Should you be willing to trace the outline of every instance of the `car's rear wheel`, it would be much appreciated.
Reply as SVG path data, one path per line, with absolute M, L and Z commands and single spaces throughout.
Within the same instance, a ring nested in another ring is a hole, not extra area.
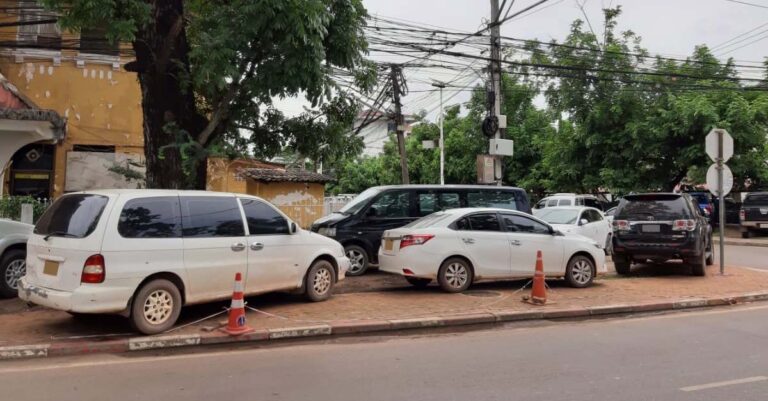
M 431 282 L 433 280 L 429 279 L 413 277 L 405 277 L 406 281 L 413 286 L 419 288 L 424 288 L 428 286 Z
M 576 288 L 582 288 L 587 287 L 592 284 L 593 281 L 596 274 L 596 269 L 594 264 L 591 259 L 583 255 L 576 255 L 571 258 L 566 268 L 565 279 L 569 286 Z
M 141 333 L 149 335 L 163 332 L 173 327 L 180 314 L 182 304 L 180 292 L 176 285 L 169 281 L 164 279 L 157 279 L 149 282 L 142 286 L 135 296 L 132 303 L 130 320 L 133 327 Z
M 438 273 L 438 283 L 445 292 L 456 293 L 464 291 L 471 285 L 473 278 L 473 271 L 469 262 L 461 258 L 448 258 L 441 266 Z
M 741 232 L 741 237 L 745 239 L 751 238 L 753 235 L 751 231 L 747 229 L 747 230 Z
M 315 302 L 324 301 L 331 297 L 334 285 L 336 280 L 335 275 L 335 270 L 332 264 L 326 260 L 317 260 L 311 266 L 305 280 L 305 294 L 308 300 Z
M 703 250 L 700 256 L 691 261 L 690 263 L 692 270 L 692 274 L 695 276 L 705 276 L 706 274 L 707 259 L 706 255 L 707 251 Z
M 369 266 L 369 256 L 367 251 L 363 247 L 356 245 L 349 245 L 345 247 L 345 253 L 350 261 L 350 266 L 346 273 L 346 276 L 359 276 L 365 273 Z
M 614 266 L 616 271 L 619 275 L 629 275 L 631 271 L 631 266 L 630 259 L 626 258 L 619 258 L 613 257 Z
M 6 252 L 0 260 L 0 298 L 12 298 L 17 296 L 19 280 L 26 274 L 26 251 L 19 249 L 13 249 Z

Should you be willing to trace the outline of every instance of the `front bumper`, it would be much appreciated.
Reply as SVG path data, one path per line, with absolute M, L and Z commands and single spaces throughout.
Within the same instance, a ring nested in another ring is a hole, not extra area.
M 63 291 L 37 286 L 28 282 L 27 277 L 23 277 L 19 282 L 18 297 L 24 301 L 57 310 L 80 313 L 118 313 L 126 310 L 128 303 L 134 292 L 134 288 L 126 287 L 102 287 L 82 285 L 73 291 Z

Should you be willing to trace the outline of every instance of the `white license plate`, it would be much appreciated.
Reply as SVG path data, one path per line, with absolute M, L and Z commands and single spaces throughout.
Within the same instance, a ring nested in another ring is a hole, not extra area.
M 384 243 L 384 250 L 387 251 L 392 251 L 393 249 L 393 243 L 394 241 L 390 239 L 386 239 Z
M 763 224 L 758 224 L 759 228 L 768 228 L 768 223 L 761 223 Z
M 647 224 L 643 225 L 642 226 L 642 232 L 659 233 L 660 231 L 660 225 L 656 225 Z

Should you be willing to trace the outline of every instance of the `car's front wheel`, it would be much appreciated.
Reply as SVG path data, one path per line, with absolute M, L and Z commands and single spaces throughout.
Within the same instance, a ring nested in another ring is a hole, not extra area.
M 26 251 L 19 249 L 13 249 L 6 252 L 0 260 L 0 298 L 11 298 L 17 296 L 19 280 L 26 274 Z
M 163 279 L 156 279 L 147 283 L 140 288 L 133 300 L 130 319 L 132 326 L 138 331 L 144 334 L 150 335 L 163 332 L 171 328 L 175 323 L 179 317 L 182 305 L 180 290 L 170 281 Z
M 587 287 L 592 284 L 596 274 L 596 270 L 595 265 L 590 258 L 583 255 L 576 255 L 570 259 L 566 268 L 565 279 L 569 286 L 576 288 L 582 288 Z
M 349 245 L 345 247 L 345 253 L 350 261 L 350 266 L 346 273 L 346 276 L 359 276 L 365 273 L 369 265 L 369 256 L 367 251 L 363 247 L 356 245 Z
M 305 280 L 306 296 L 308 300 L 315 302 L 325 301 L 331 296 L 335 281 L 335 270 L 332 264 L 326 260 L 317 260 L 311 266 Z
M 471 285 L 473 278 L 473 271 L 471 265 L 465 259 L 459 258 L 450 258 L 443 263 L 440 268 L 438 274 L 438 283 L 445 292 L 456 293 L 464 291 Z

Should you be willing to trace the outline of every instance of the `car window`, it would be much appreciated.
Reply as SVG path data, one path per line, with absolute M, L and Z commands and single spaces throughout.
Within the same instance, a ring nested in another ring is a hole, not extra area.
M 381 189 L 377 187 L 373 187 L 366 190 L 361 193 L 339 210 L 339 213 L 346 214 L 355 214 L 360 211 L 367 205 L 368 201 L 380 193 Z
M 591 216 L 591 221 L 596 222 L 602 221 L 603 220 L 603 216 L 602 215 L 599 211 L 595 210 L 589 210 L 589 212 Z
M 465 217 L 460 219 L 455 222 L 455 226 L 457 230 L 467 231 L 471 230 L 471 226 L 468 218 Z
M 673 220 L 683 218 L 692 218 L 689 206 L 683 196 L 677 195 L 659 194 L 657 195 L 633 195 L 625 197 L 616 215 L 616 220 L 628 219 L 633 220 Z
M 576 198 L 575 201 L 575 205 L 579 206 L 583 206 L 585 202 L 585 199 L 583 198 Z
M 479 214 L 468 216 L 470 226 L 472 231 L 502 231 L 499 222 L 497 215 L 494 213 L 483 213 Z
M 403 228 L 415 228 L 438 227 L 444 227 L 450 224 L 450 221 L 456 216 L 448 213 L 437 212 L 424 217 L 423 217 L 408 224 Z
M 743 202 L 743 206 L 764 206 L 768 205 L 768 194 L 750 194 L 746 196 Z
M 409 192 L 405 191 L 391 191 L 379 195 L 369 209 L 369 216 L 383 218 L 392 218 L 409 217 L 409 208 L 410 204 L 409 199 Z
M 467 207 L 481 207 L 498 208 L 512 210 L 518 210 L 515 193 L 511 191 L 491 190 L 483 190 L 479 191 L 471 191 L 467 193 Z
M 125 204 L 121 212 L 117 228 L 120 235 L 126 238 L 181 238 L 181 220 L 178 196 L 169 196 L 167 197 L 153 197 L 132 199 Z
M 539 213 L 537 217 L 551 224 L 575 224 L 579 215 L 579 211 L 574 209 L 569 209 L 549 208 Z
M 235 198 L 229 197 L 186 196 L 180 198 L 182 214 L 183 237 L 228 237 L 245 235 L 244 227 L 239 207 Z
M 459 194 L 455 192 L 440 192 L 439 195 L 440 206 L 441 210 L 452 209 L 461 207 Z
M 558 203 L 558 206 L 570 206 L 572 205 L 572 201 L 569 199 L 560 199 Z
M 262 235 L 289 234 L 288 223 L 286 219 L 276 210 L 271 206 L 261 201 L 254 199 L 241 198 L 240 201 L 243 207 L 245 214 L 249 232 L 250 235 Z
M 86 194 L 72 194 L 61 197 L 52 204 L 39 219 L 34 229 L 34 234 L 83 238 L 91 234 L 95 228 L 108 201 L 107 197 L 98 195 Z
M 553 207 L 557 206 L 558 201 L 555 199 L 550 199 L 552 200 L 548 200 L 546 206 L 549 207 Z
M 546 206 L 546 200 L 541 200 L 536 204 L 535 208 L 540 209 L 545 208 Z
M 532 219 L 523 216 L 508 214 L 502 214 L 502 219 L 504 222 L 505 227 L 508 232 L 514 232 L 538 234 L 545 234 L 549 235 L 550 233 L 549 227 Z
M 600 202 L 598 200 L 590 198 L 584 198 L 584 200 L 583 205 L 587 207 L 592 207 L 598 209 L 602 209 Z
M 433 193 L 418 193 L 418 216 L 425 216 L 433 213 L 439 210 L 437 202 L 437 195 Z

